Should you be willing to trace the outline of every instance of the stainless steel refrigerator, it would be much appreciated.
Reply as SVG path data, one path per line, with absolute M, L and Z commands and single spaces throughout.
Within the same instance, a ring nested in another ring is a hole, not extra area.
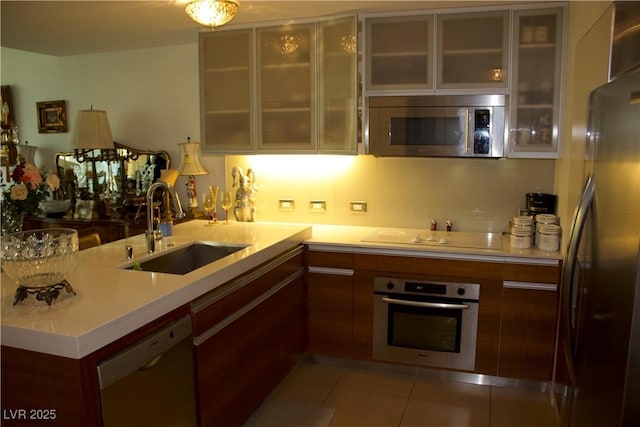
M 640 69 L 620 77 L 592 92 L 591 97 L 585 170 L 586 182 L 573 218 L 563 271 L 559 342 L 555 376 L 555 395 L 562 427 L 599 427 L 640 426 L 640 138 Z

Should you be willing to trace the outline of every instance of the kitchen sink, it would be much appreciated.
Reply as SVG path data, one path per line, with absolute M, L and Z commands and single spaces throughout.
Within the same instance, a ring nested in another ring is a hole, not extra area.
M 215 242 L 196 242 L 189 245 L 147 260 L 135 263 L 127 268 L 136 270 L 183 275 L 230 255 L 248 246 L 249 245 L 231 244 L 223 244 Z

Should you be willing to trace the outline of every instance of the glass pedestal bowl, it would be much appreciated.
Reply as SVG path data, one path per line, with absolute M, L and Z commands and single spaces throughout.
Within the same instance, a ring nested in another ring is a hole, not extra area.
M 45 300 L 48 304 L 59 295 L 59 290 L 64 288 L 69 292 L 75 294 L 72 288 L 65 280 L 65 276 L 73 272 L 77 266 L 77 253 L 79 249 L 78 235 L 76 230 L 64 228 L 52 228 L 26 231 L 14 233 L 2 236 L 0 243 L 2 266 L 3 271 L 19 285 L 17 290 L 14 304 L 26 298 L 28 294 L 35 293 L 38 300 Z

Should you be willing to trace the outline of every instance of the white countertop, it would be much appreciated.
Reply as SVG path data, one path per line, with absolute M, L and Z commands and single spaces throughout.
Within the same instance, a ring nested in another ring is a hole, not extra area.
M 542 251 L 534 247 L 525 249 L 511 248 L 509 236 L 487 233 L 477 233 L 451 232 L 448 243 L 438 244 L 441 237 L 447 236 L 446 232 L 440 231 L 433 233 L 437 240 L 432 244 L 419 243 L 411 243 L 411 237 L 420 236 L 425 240 L 429 238 L 431 232 L 427 230 L 394 228 L 322 225 L 313 225 L 313 236 L 305 242 L 313 247 L 329 250 L 364 253 L 411 256 L 420 257 L 457 259 L 509 263 L 526 263 L 545 265 L 557 265 L 562 258 L 561 251 L 552 252 Z M 456 234 L 471 235 L 475 238 L 490 236 L 501 240 L 500 249 L 483 249 L 476 247 L 464 247 L 456 246 L 457 239 Z M 395 232 L 402 232 L 407 237 L 407 242 L 403 244 L 389 241 L 383 242 L 377 242 L 366 240 L 371 234 L 382 230 L 389 230 Z
M 227 257 L 184 275 L 165 274 L 126 270 L 125 245 L 133 245 L 134 259 L 141 261 L 147 257 L 143 234 L 79 252 L 77 270 L 66 278 L 78 294 L 74 296 L 62 290 L 59 297 L 49 306 L 31 296 L 13 307 L 16 284 L 3 273 L 1 287 L 1 341 L 4 345 L 73 358 L 81 358 L 173 310 L 243 273 L 302 241 L 317 248 L 324 248 L 328 250 L 395 255 L 556 265 L 561 259 L 561 252 L 546 252 L 535 249 L 510 249 L 508 236 L 499 236 L 502 241 L 500 249 L 483 249 L 446 245 L 423 245 L 362 241 L 381 227 L 372 227 L 320 225 L 309 225 L 278 223 L 220 223 L 209 228 L 204 220 L 195 220 L 174 226 L 174 233 L 169 239 L 175 249 L 194 241 L 209 241 L 244 244 L 249 246 Z M 393 231 L 401 230 L 408 235 L 427 235 L 429 231 L 408 229 L 388 229 Z M 173 248 L 161 248 L 154 255 Z
M 50 306 L 32 296 L 13 306 L 16 283 L 3 273 L 1 287 L 1 341 L 4 345 L 72 358 L 81 358 L 194 299 L 256 266 L 311 236 L 311 226 L 276 223 L 221 223 L 209 228 L 204 220 L 195 220 L 174 226 L 173 236 L 169 238 L 176 248 L 196 240 L 246 244 L 250 246 L 220 260 L 184 275 L 163 274 L 122 269 L 128 265 L 125 255 L 125 245 L 133 245 L 134 259 L 142 260 L 146 256 L 144 236 L 140 235 L 78 252 L 78 269 L 66 278 L 76 292 L 75 297 L 62 289 L 58 298 Z M 162 249 L 153 255 L 160 255 Z

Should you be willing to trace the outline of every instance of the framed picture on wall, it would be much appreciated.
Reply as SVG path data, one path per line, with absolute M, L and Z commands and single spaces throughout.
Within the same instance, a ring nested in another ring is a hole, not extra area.
M 58 101 L 51 101 L 37 102 L 38 126 L 39 133 L 62 133 L 67 132 L 67 124 L 65 102 L 63 99 Z

